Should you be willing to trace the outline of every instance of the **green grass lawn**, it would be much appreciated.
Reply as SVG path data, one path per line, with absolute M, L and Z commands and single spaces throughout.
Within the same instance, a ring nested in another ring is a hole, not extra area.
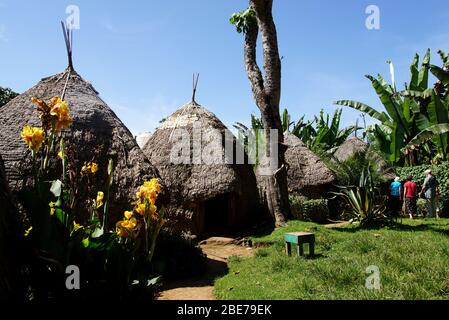
M 229 273 L 215 282 L 215 292 L 219 298 L 245 300 L 260 299 L 264 300 L 279 299 L 405 299 L 449 299 L 449 220 L 419 220 L 411 221 L 405 220 L 400 224 L 388 228 L 365 230 L 352 226 L 330 229 L 311 223 L 291 221 L 288 227 L 276 230 L 272 234 L 260 237 L 254 237 L 253 242 L 272 242 L 273 246 L 257 249 L 255 257 L 249 258 L 232 257 L 229 262 Z M 289 258 L 284 251 L 283 234 L 291 231 L 313 231 L 316 235 L 316 252 L 318 256 L 314 259 L 297 258 L 295 254 Z M 365 286 L 367 276 L 366 269 L 373 264 L 380 269 L 381 283 L 381 290 L 369 290 Z

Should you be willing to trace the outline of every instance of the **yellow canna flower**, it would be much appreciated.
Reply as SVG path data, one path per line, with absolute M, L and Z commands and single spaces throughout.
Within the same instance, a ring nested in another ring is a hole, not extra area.
M 33 229 L 32 225 L 31 227 L 24 232 L 24 236 L 27 237 L 28 237 Z
M 100 192 L 97 193 L 96 204 L 97 209 L 101 207 L 103 204 L 104 197 L 104 193 L 100 191 Z
M 125 211 L 124 215 L 127 220 L 130 220 L 133 216 L 133 212 L 129 211 Z
M 70 116 L 70 110 L 66 101 L 62 101 L 59 97 L 55 97 L 51 99 L 51 108 L 50 115 L 54 118 L 56 122 L 55 127 L 56 132 L 62 131 L 60 130 L 63 129 L 69 128 L 72 123 L 72 119 Z
M 142 216 L 146 215 L 145 214 L 146 205 L 143 203 L 141 203 L 136 206 L 135 211 L 141 215 Z
M 94 162 L 89 162 L 83 166 L 81 170 L 81 174 L 93 174 L 97 173 L 98 169 L 98 164 Z
M 36 152 L 41 148 L 43 143 L 45 139 L 45 135 L 43 130 L 35 127 L 26 126 L 22 129 L 21 136 L 23 140 L 32 151 Z
M 50 215 L 53 216 L 55 212 L 56 209 L 55 208 L 56 203 L 52 202 L 49 203 L 50 211 Z
M 130 238 L 131 236 L 135 236 L 135 232 L 137 228 L 137 219 L 133 218 L 129 220 L 119 221 L 116 225 L 116 232 L 119 237 L 124 238 Z
M 83 226 L 79 224 L 74 221 L 73 222 L 73 232 L 75 232 L 83 228 Z
M 98 164 L 97 164 L 94 162 L 93 161 L 90 165 L 90 169 L 93 174 L 95 174 L 98 170 Z

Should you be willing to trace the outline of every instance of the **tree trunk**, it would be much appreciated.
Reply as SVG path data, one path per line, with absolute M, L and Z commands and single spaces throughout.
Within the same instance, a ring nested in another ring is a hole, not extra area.
M 274 219 L 277 226 L 285 225 L 286 217 L 290 215 L 290 207 L 288 199 L 287 174 L 284 156 L 286 149 L 283 143 L 284 139 L 280 116 L 279 108 L 281 93 L 281 62 L 278 48 L 276 27 L 272 15 L 272 8 L 273 0 L 250 0 L 250 5 L 256 13 L 257 23 L 249 23 L 245 35 L 245 65 L 248 77 L 250 81 L 255 101 L 261 112 L 266 138 L 266 149 L 268 153 L 268 159 L 271 164 L 277 164 L 268 175 L 265 169 L 263 175 L 260 170 L 265 168 L 258 168 L 258 179 L 260 186 L 261 195 L 269 212 Z M 256 49 L 259 30 L 262 38 L 265 78 L 263 76 L 257 63 L 256 54 Z M 277 152 L 270 152 L 270 133 L 272 129 L 277 130 Z

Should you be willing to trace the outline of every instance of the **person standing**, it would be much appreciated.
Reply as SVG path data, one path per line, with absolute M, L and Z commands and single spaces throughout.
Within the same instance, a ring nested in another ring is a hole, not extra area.
M 409 215 L 410 219 L 414 219 L 414 215 L 415 217 L 417 213 L 417 198 L 418 188 L 417 184 L 413 181 L 413 177 L 409 175 L 406 179 L 406 183 L 404 185 L 404 194 L 406 213 Z
M 438 187 L 438 183 L 436 177 L 433 175 L 431 170 L 426 170 L 425 172 L 426 176 L 420 195 L 421 197 L 424 193 L 425 200 L 426 198 L 427 208 L 427 217 L 432 218 L 436 216 L 436 202 Z
M 396 177 L 394 181 L 391 183 L 390 188 L 390 212 L 399 215 L 401 210 L 402 196 L 402 184 L 399 177 Z

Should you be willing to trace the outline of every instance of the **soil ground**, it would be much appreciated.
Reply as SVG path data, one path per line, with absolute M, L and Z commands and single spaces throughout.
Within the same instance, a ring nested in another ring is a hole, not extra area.
M 229 238 L 214 237 L 201 242 L 200 247 L 207 257 L 207 271 L 202 275 L 198 277 L 170 282 L 165 284 L 157 299 L 160 300 L 216 300 L 214 293 L 214 280 L 218 277 L 224 275 L 228 272 L 227 261 L 229 257 L 234 256 L 247 257 L 253 255 L 254 249 L 238 245 L 235 239 Z

